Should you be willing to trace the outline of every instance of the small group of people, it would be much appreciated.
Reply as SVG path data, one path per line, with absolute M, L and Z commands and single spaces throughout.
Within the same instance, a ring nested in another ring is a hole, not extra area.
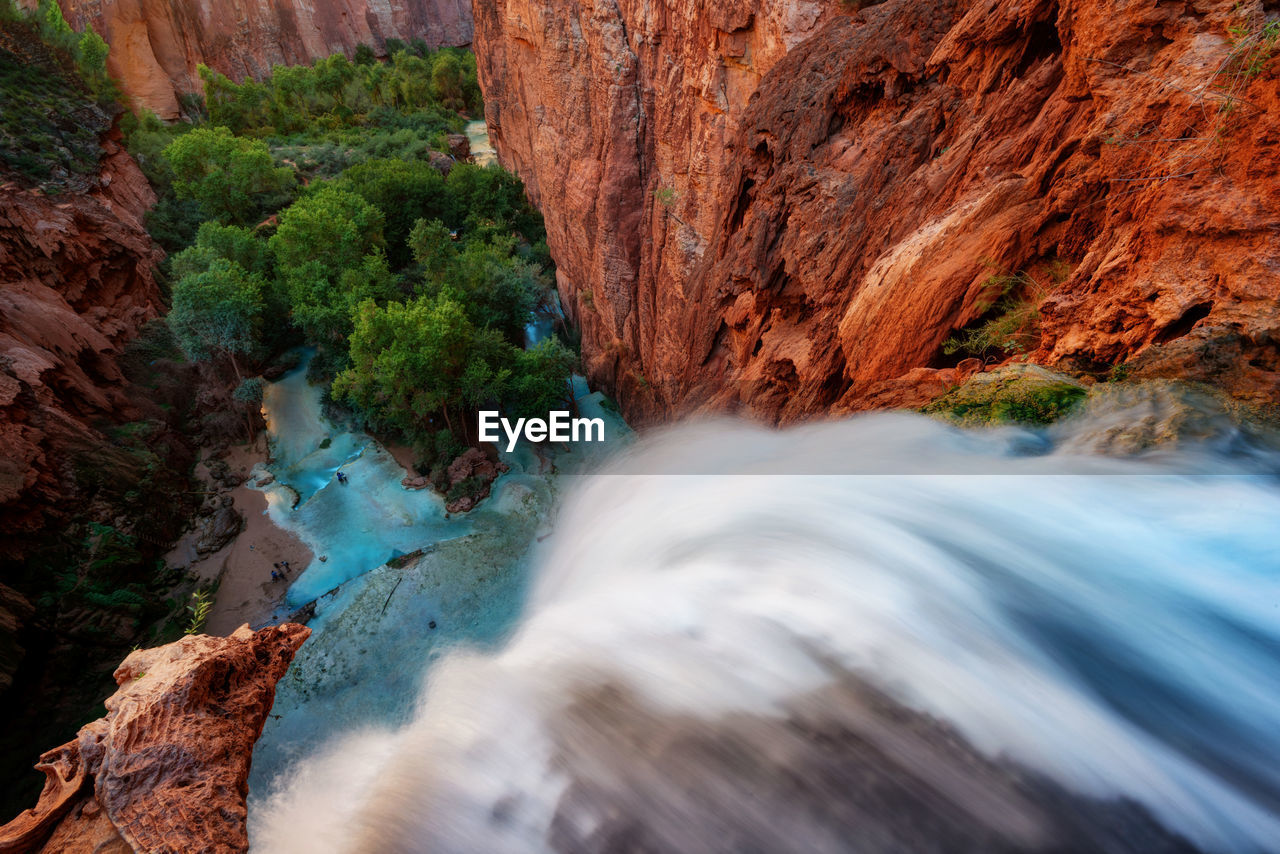
M 335 475 L 338 482 L 345 485 L 348 481 L 348 478 L 346 474 L 340 470 L 338 470 Z
M 271 578 L 273 582 L 285 579 L 287 574 L 290 570 L 290 565 L 288 560 L 275 563 L 273 563 L 273 569 L 271 573 Z

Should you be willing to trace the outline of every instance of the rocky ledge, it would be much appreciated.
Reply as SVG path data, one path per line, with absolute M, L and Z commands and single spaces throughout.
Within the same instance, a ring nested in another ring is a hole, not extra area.
M 189 636 L 163 647 L 134 651 L 113 674 L 120 689 L 106 701 L 107 715 L 83 727 L 74 740 L 44 754 L 36 767 L 48 778 L 37 805 L 0 829 L 0 852 L 179 852 L 184 851 L 231 852 L 247 850 L 246 805 L 251 753 L 273 704 L 276 684 L 311 631 L 302 625 L 289 624 L 253 631 L 244 626 L 229 637 Z

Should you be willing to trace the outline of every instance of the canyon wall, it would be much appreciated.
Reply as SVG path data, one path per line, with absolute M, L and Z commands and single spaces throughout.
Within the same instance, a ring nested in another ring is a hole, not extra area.
M 166 646 L 134 651 L 114 673 L 118 691 L 106 701 L 107 715 L 83 727 L 72 741 L 43 755 L 37 767 L 47 778 L 38 804 L 0 828 L 0 853 L 23 854 L 30 852 L 242 852 L 248 849 L 246 801 L 252 750 L 274 702 L 275 687 L 311 631 L 302 625 L 288 624 L 252 631 L 245 625 L 229 637 L 189 636 Z
M 1203 379 L 1260 404 L 1280 401 L 1280 196 L 1273 187 L 1280 151 L 1276 62 L 1252 63 L 1275 2 L 1210 0 L 1146 3 L 1114 0 L 890 0 L 872 5 L 831 0 L 733 0 L 711 5 L 685 0 L 500 0 L 476 5 L 476 40 L 489 129 L 503 164 L 519 173 L 545 216 L 564 306 L 581 327 L 589 378 L 615 394 L 628 417 L 641 423 L 695 411 L 734 410 L 779 423 L 830 412 L 915 403 L 958 376 L 943 342 L 992 314 L 992 282 L 1017 280 L 1039 321 L 1038 341 L 1014 356 L 1100 374 L 1123 362 L 1129 372 Z
M 100 170 L 87 190 L 50 196 L 12 181 L 0 183 L 0 388 L 0 530 L 0 560 L 20 560 L 27 536 L 37 536 L 75 511 L 77 468 L 89 454 L 93 468 L 110 464 L 102 429 L 143 418 L 138 392 L 125 377 L 117 360 L 125 343 L 164 306 L 153 268 L 164 258 L 145 230 L 143 216 L 156 199 L 149 184 L 114 132 L 104 139 Z
M 237 80 L 264 76 L 275 64 L 300 64 L 337 53 L 352 54 L 357 45 L 367 44 L 382 52 L 389 37 L 407 41 L 418 37 L 433 47 L 467 45 L 472 41 L 471 9 L 467 0 L 335 0 L 317 3 L 270 0 L 59 0 L 68 21 L 78 30 L 89 24 L 111 45 L 109 68 L 135 102 L 170 120 L 180 115 L 179 95 L 203 90 L 195 70 L 201 62 Z

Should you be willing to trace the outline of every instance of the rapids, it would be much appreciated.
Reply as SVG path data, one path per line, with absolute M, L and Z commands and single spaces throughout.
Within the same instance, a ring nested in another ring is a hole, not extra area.
M 486 122 L 482 120 L 477 120 L 466 123 L 465 132 L 469 143 L 472 156 L 477 165 L 484 167 L 498 163 L 497 154 L 490 141 Z
M 278 778 L 275 792 L 250 812 L 255 851 L 486 851 L 1278 851 L 1280 846 L 1280 495 L 1275 456 L 1239 440 L 1116 461 L 1080 452 L 1097 440 L 1097 424 L 1077 421 L 1043 434 L 1013 429 L 968 433 L 916 416 L 872 415 L 780 432 L 719 421 L 651 434 L 598 475 L 576 478 L 549 538 L 537 554 L 531 592 L 515 635 L 497 652 L 456 650 L 433 664 L 410 722 L 352 731 Z

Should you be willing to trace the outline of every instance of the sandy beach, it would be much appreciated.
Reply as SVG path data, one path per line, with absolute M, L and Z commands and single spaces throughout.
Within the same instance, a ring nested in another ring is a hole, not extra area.
M 266 513 L 267 503 L 264 493 L 251 489 L 247 480 L 239 486 L 220 493 L 232 496 L 234 508 L 244 517 L 245 525 L 240 534 L 220 550 L 201 557 L 196 553 L 195 544 L 201 535 L 200 526 L 188 533 L 166 557 L 169 566 L 184 566 L 200 577 L 202 586 L 218 582 L 219 586 L 204 632 L 213 635 L 228 635 L 245 623 L 255 627 L 277 620 L 283 615 L 285 594 L 289 584 L 307 567 L 313 556 L 307 546 L 291 533 L 276 526 Z M 253 445 L 239 445 L 231 448 L 225 459 L 231 471 L 247 479 L 254 466 L 267 458 L 265 434 Z M 212 492 L 217 489 L 203 460 L 197 467 L 197 474 Z M 272 582 L 273 565 L 286 561 L 291 565 L 286 578 Z

